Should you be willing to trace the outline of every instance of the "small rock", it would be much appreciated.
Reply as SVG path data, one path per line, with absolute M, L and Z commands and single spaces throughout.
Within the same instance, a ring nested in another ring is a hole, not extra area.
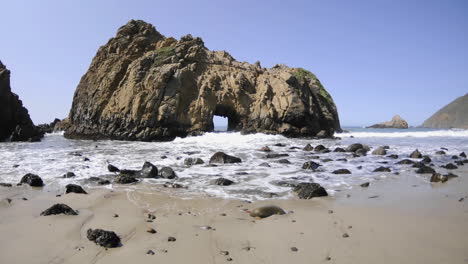
M 150 255 L 154 255 L 156 253 L 152 250 L 148 250 L 146 254 Z
M 302 149 L 305 151 L 313 151 L 314 150 L 313 146 L 312 146 L 309 144 L 308 144 Z
M 71 178 L 77 176 L 72 172 L 68 172 L 62 176 L 64 177 L 62 178 Z
M 281 208 L 277 206 L 271 205 L 269 206 L 264 206 L 257 208 L 254 209 L 250 214 L 250 216 L 255 217 L 264 218 L 268 217 L 272 215 L 281 215 L 285 214 L 285 211 Z
M 338 169 L 332 172 L 334 174 L 351 174 L 351 172 L 347 169 Z
M 111 248 L 118 247 L 120 244 L 120 238 L 116 233 L 112 231 L 108 231 L 100 229 L 88 229 L 87 232 L 87 238 L 91 241 L 92 241 L 101 246 L 107 248 Z
M 343 236 L 343 238 L 348 238 L 349 236 L 349 234 L 345 233 L 341 236 Z
M 115 182 L 119 184 L 129 184 L 134 183 L 139 181 L 134 177 L 130 175 L 124 174 L 120 174 L 115 178 Z
M 420 153 L 418 149 L 417 149 L 411 153 L 409 157 L 411 158 L 415 158 L 417 159 L 422 158 L 422 154 Z
M 221 164 L 230 163 L 241 163 L 242 161 L 240 158 L 228 155 L 223 152 L 216 152 L 210 159 L 209 163 L 211 164 L 214 163 L 223 163 Z
M 214 183 L 216 185 L 224 186 L 228 186 L 234 184 L 234 182 L 228 179 L 224 178 L 219 178 L 215 180 Z
M 0 183 L 0 186 L 7 187 L 12 187 L 12 184 L 8 183 Z
M 431 159 L 429 156 L 424 156 L 422 160 L 420 161 L 423 163 L 427 164 L 431 163 L 432 160 Z
M 44 185 L 43 181 L 39 176 L 34 174 L 28 173 L 21 178 L 20 183 L 21 184 L 27 184 L 33 187 L 41 187 Z
M 260 147 L 259 151 L 267 152 L 271 152 L 271 149 L 267 146 L 265 146 L 261 148 Z
M 234 260 L 230 257 L 229 256 L 226 260 L 230 262 L 230 261 Z
M 368 182 L 364 183 L 359 186 L 366 188 L 364 187 L 369 187 L 370 183 Z
M 155 230 L 156 229 L 150 228 L 146 231 L 149 233 L 154 234 L 158 232 Z
M 278 143 L 274 144 L 274 146 L 279 147 L 284 147 L 287 145 L 282 143 L 281 143 Z
M 56 204 L 42 212 L 41 213 L 40 215 L 42 216 L 55 215 L 59 214 L 72 215 L 77 215 L 79 214 L 67 205 L 63 204 Z
M 281 159 L 277 161 L 278 163 L 285 164 L 291 164 L 291 162 L 287 159 Z
M 321 145 L 317 145 L 314 149 L 315 152 L 319 152 L 324 150 L 327 148 L 325 146 Z
M 66 189 L 65 193 L 67 194 L 70 193 L 87 194 L 87 193 L 81 186 L 74 184 L 68 184 L 67 186 L 66 184 Z
M 439 150 L 441 151 L 436 151 L 436 153 L 434 154 L 440 155 L 444 155 L 447 153 L 445 151 Z
M 271 167 L 268 163 L 264 162 L 258 165 L 260 167 Z
M 111 164 L 108 164 L 107 168 L 109 172 L 119 172 L 120 170 L 115 166 Z
M 90 161 L 90 159 L 86 157 L 82 160 L 86 162 L 89 161 Z
M 384 167 L 382 166 L 377 168 L 372 172 L 391 172 L 391 169 L 388 167 Z
M 168 242 L 175 242 L 176 240 L 176 238 L 171 236 L 169 237 L 168 238 Z
M 463 152 L 459 154 L 460 157 L 467 158 L 467 154 L 466 156 L 465 152 Z
M 304 182 L 297 184 L 297 185 L 294 189 L 294 191 L 298 196 L 301 199 L 310 199 L 314 197 L 317 197 L 328 196 L 328 194 L 326 191 L 320 184 L 316 183 L 305 183 Z
M 384 147 L 380 147 L 376 149 L 371 153 L 374 155 L 386 155 L 387 153 L 386 149 Z
M 159 173 L 162 178 L 171 179 L 173 179 L 177 177 L 176 174 L 172 168 L 168 167 L 162 167 Z
M 398 159 L 399 156 L 395 154 L 393 154 L 386 156 L 386 157 L 394 159 Z
M 151 163 L 147 161 L 143 164 L 139 177 L 144 178 L 158 178 L 158 170 L 156 166 Z
M 336 148 L 335 148 L 334 152 L 346 152 L 346 150 L 342 148 L 338 147 Z
M 421 174 L 430 174 L 435 173 L 435 170 L 432 168 L 424 165 L 420 167 L 416 172 L 416 173 Z
M 288 154 L 267 154 L 266 157 L 268 159 L 283 157 L 286 157 L 290 155 Z
M 296 247 L 291 247 L 291 251 L 296 252 L 298 251 L 298 248 Z
M 443 166 L 444 168 L 450 170 L 457 169 L 459 168 L 455 165 L 451 163 L 446 164 L 445 166 Z
M 455 155 L 454 156 L 453 154 L 452 159 L 459 159 L 459 157 Z
M 119 217 L 119 215 L 114 213 L 113 217 L 115 218 Z
M 303 164 L 302 169 L 316 170 L 320 165 L 321 167 L 321 165 L 313 161 L 308 161 Z
M 220 254 L 225 256 L 229 255 L 229 252 L 227 251 L 220 251 Z
M 408 159 L 404 159 L 398 162 L 397 163 L 397 164 L 402 165 L 410 165 L 416 163 L 413 161 Z
M 200 158 L 186 158 L 184 161 L 184 165 L 188 166 L 204 164 L 204 161 Z

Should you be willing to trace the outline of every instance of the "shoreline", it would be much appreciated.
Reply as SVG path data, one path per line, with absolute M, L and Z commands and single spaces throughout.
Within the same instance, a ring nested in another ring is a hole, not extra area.
M 57 198 L 54 194 L 24 186 L 7 188 L 0 186 L 0 259 L 2 263 L 124 263 L 131 261 L 142 263 L 276 263 L 292 262 L 297 263 L 468 263 L 468 189 L 467 170 L 463 168 L 456 171 L 459 177 L 442 184 L 431 184 L 425 178 L 409 173 L 404 173 L 373 182 L 368 188 L 356 188 L 341 191 L 330 197 L 314 198 L 310 200 L 284 199 L 256 201 L 251 203 L 239 200 L 203 197 L 190 199 L 180 198 L 163 193 L 98 189 L 86 189 L 90 194 L 67 194 Z M 88 240 L 85 235 L 88 228 L 100 228 L 116 232 L 121 237 L 123 246 L 117 248 L 105 249 Z M 279 206 L 289 213 L 285 215 L 275 215 L 262 219 L 255 219 L 247 213 L 257 207 L 272 204 Z M 77 216 L 58 215 L 52 216 L 39 216 L 41 212 L 56 203 L 63 203 L 80 212 Z M 156 216 L 153 222 L 148 222 L 148 212 Z M 148 228 L 155 228 L 156 234 L 147 233 Z M 17 254 L 19 248 L 28 248 L 25 252 Z M 168 241 L 169 236 L 177 238 L 173 243 Z M 146 254 L 151 249 L 155 255 Z

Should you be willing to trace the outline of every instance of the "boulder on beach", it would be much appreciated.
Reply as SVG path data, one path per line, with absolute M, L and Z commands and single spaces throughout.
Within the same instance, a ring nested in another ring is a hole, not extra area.
M 108 171 L 111 172 L 119 172 L 120 170 L 115 166 L 111 164 L 108 164 L 107 167 Z
M 435 173 L 435 170 L 433 168 L 423 165 L 421 166 L 420 166 L 416 172 L 416 173 L 421 174 L 431 174 Z
M 70 193 L 87 194 L 87 193 L 81 186 L 74 184 L 70 184 L 66 185 L 66 192 L 65 192 L 66 194 Z
M 42 187 L 44 184 L 42 178 L 37 175 L 29 173 L 21 177 L 20 184 L 27 184 L 33 187 Z
M 392 119 L 391 121 L 384 122 L 372 125 L 366 128 L 391 128 L 404 129 L 408 129 L 408 123 L 398 115 L 395 115 Z
M 209 162 L 210 164 L 217 163 L 225 164 L 226 163 L 241 163 L 242 161 L 240 158 L 236 157 L 226 154 L 223 152 L 217 152 L 210 158 Z
M 112 231 L 108 231 L 100 229 L 88 229 L 87 232 L 87 238 L 91 241 L 92 241 L 101 246 L 107 248 L 112 248 L 119 247 L 121 243 L 120 237 L 114 232 Z
M 314 197 L 317 197 L 328 196 L 327 192 L 320 184 L 316 183 L 307 183 L 301 182 L 303 183 L 298 183 L 294 188 L 294 192 L 297 194 L 300 199 L 310 199 Z
M 213 184 L 223 186 L 228 186 L 234 184 L 234 182 L 228 179 L 224 178 L 219 178 L 215 180 L 214 180 Z
M 271 205 L 267 206 L 264 206 L 256 208 L 251 211 L 250 216 L 254 217 L 265 218 L 274 215 L 283 215 L 287 213 L 281 208 L 277 206 Z
M 385 167 L 381 166 L 377 168 L 372 172 L 391 172 L 391 169 L 389 167 Z
M 22 102 L 16 94 L 12 92 L 10 85 L 10 72 L 0 60 L 0 136 L 0 142 L 5 141 L 38 141 L 43 137 L 44 133 L 37 127 L 33 123 L 30 117 L 27 109 L 23 106 Z
M 375 155 L 386 155 L 387 153 L 386 149 L 383 147 L 379 147 L 373 151 L 372 154 Z
M 156 166 L 151 163 L 146 161 L 143 165 L 139 176 L 141 178 L 158 178 L 158 170 Z
M 172 168 L 170 167 L 162 167 L 159 172 L 160 176 L 160 177 L 168 179 L 172 179 L 177 178 L 176 174 Z
M 316 170 L 320 165 L 321 167 L 321 165 L 313 161 L 308 161 L 303 164 L 302 169 Z
M 129 184 L 134 183 L 139 181 L 134 177 L 134 176 L 126 174 L 119 174 L 115 179 L 115 183 L 122 184 Z
M 204 161 L 200 158 L 186 158 L 184 161 L 184 165 L 189 166 L 195 165 L 204 164 Z
M 314 147 L 309 144 L 308 144 L 302 149 L 305 151 L 313 151 L 314 149 Z
M 433 173 L 430 179 L 430 182 L 444 182 L 448 181 L 448 180 L 453 178 L 458 177 L 457 175 L 450 173 L 446 175 L 443 175 L 439 173 Z
M 335 170 L 331 173 L 336 174 L 352 174 L 350 173 L 352 172 L 347 169 L 339 169 Z
M 412 158 L 416 159 L 421 158 L 422 158 L 422 154 L 420 153 L 418 149 L 417 149 L 411 153 L 409 157 Z
M 60 203 L 54 205 L 42 212 L 41 213 L 40 215 L 42 216 L 55 215 L 59 214 L 72 215 L 77 215 L 78 213 L 67 205 L 65 204 L 60 204 Z
M 282 157 L 286 157 L 290 155 L 289 154 L 283 153 L 274 153 L 270 154 L 267 154 L 265 157 L 265 158 L 270 159 Z
M 227 130 L 248 133 L 280 134 L 291 137 L 333 136 L 335 131 L 341 131 L 337 110 L 333 99 L 314 74 L 301 68 L 291 68 L 284 65 L 276 65 L 268 70 L 258 63 L 252 64 L 236 61 L 227 51 L 211 51 L 207 49 L 202 39 L 188 35 L 182 37 L 178 40 L 161 35 L 152 25 L 140 20 L 131 20 L 125 25 L 119 28 L 116 35 L 97 51 L 87 72 L 82 78 L 75 92 L 68 120 L 69 124 L 64 135 L 69 138 L 161 141 L 214 131 L 213 116 L 225 116 L 228 120 Z

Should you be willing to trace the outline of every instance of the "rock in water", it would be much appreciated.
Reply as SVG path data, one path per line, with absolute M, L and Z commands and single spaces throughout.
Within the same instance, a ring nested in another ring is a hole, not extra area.
M 115 166 L 111 164 L 108 164 L 107 168 L 109 172 L 119 172 L 120 170 Z
M 101 246 L 107 248 L 114 248 L 119 246 L 120 244 L 120 238 L 116 233 L 112 231 L 108 231 L 100 229 L 88 229 L 87 232 L 87 238 L 91 241 L 92 241 Z
M 29 185 L 33 187 L 41 187 L 44 185 L 43 181 L 39 176 L 34 174 L 29 173 L 25 175 L 24 175 L 20 181 L 20 184 L 22 184 L 24 183 Z
M 249 216 L 256 217 L 265 218 L 270 216 L 273 215 L 284 215 L 286 212 L 281 208 L 277 206 L 272 205 L 268 206 L 265 206 L 253 209 Z
M 231 55 L 224 51 L 211 51 L 206 48 L 202 39 L 186 35 L 179 40 L 162 36 L 152 25 L 140 20 L 132 20 L 119 29 L 116 36 L 99 49 L 87 72 L 82 78 L 75 93 L 67 125 L 61 124 L 66 129 L 65 136 L 69 138 L 100 139 L 98 138 L 151 141 L 171 140 L 178 136 L 194 135 L 214 130 L 213 115 L 228 117 L 228 130 L 246 133 L 255 133 L 280 134 L 293 137 L 324 135 L 331 137 L 335 131 L 341 131 L 337 110 L 332 98 L 315 75 L 301 68 L 292 68 L 282 65 L 277 65 L 269 69 L 261 67 L 259 63 L 251 64 L 236 61 Z
M 75 215 L 79 214 L 67 205 L 63 204 L 56 204 L 51 207 L 47 209 L 40 214 L 42 216 L 55 215 L 60 214 L 71 215 Z
M 376 149 L 371 153 L 374 155 L 386 155 L 387 153 L 385 148 L 384 147 L 380 147 Z
M 214 183 L 216 185 L 224 186 L 228 186 L 234 184 L 234 182 L 228 179 L 224 178 L 219 178 L 215 180 Z
M 420 153 L 418 149 L 417 149 L 410 154 L 410 158 L 422 158 L 422 154 Z
M 16 141 L 38 141 L 43 137 L 44 133 L 34 125 L 30 117 L 27 109 L 23 106 L 21 101 L 18 96 L 11 91 L 10 82 L 10 72 L 0 60 L 0 136 L 0 142 L 5 140 Z
M 331 173 L 336 174 L 351 174 L 351 172 L 347 169 L 338 169 L 336 170 L 335 170 Z
M 134 183 L 139 181 L 134 177 L 134 176 L 126 174 L 120 174 L 115 178 L 115 182 L 119 184 L 129 184 Z
M 161 168 L 160 172 L 160 176 L 163 178 L 169 179 L 173 179 L 177 177 L 176 174 L 172 168 L 168 167 L 164 167 L 162 168 Z
M 369 128 L 390 128 L 407 129 L 408 127 L 408 123 L 398 115 L 396 115 L 391 119 L 393 120 L 373 125 L 368 127 Z
M 299 183 L 294 189 L 294 191 L 298 196 L 301 199 L 310 199 L 314 197 L 317 197 L 328 196 L 328 194 L 326 191 L 320 184 L 316 183 Z
M 204 161 L 200 158 L 186 158 L 184 161 L 184 165 L 189 166 L 195 165 L 204 164 Z
M 87 193 L 81 186 L 74 184 L 69 184 L 67 185 L 66 186 L 66 193 L 74 193 L 83 194 L 87 194 Z
M 157 178 L 158 176 L 158 170 L 156 166 L 149 162 L 145 162 L 142 167 L 140 174 L 140 177 L 143 178 Z
M 461 128 L 468 129 L 468 93 L 456 99 L 438 111 L 424 122 L 422 125 L 423 127 L 436 128 Z
M 224 152 L 216 152 L 210 159 L 209 163 L 211 164 L 214 163 L 239 163 L 243 161 L 239 158 L 225 154 Z
M 306 169 L 315 170 L 321 165 L 317 163 L 312 161 L 308 161 L 303 164 L 302 169 Z

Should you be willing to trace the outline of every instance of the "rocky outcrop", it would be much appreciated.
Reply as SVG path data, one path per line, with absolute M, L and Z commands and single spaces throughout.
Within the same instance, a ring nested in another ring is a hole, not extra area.
M 458 98 L 447 105 L 438 111 L 425 121 L 422 125 L 423 127 L 434 128 L 461 128 L 468 129 L 468 93 Z
M 18 96 L 11 91 L 10 82 L 10 72 L 0 60 L 0 135 L 0 141 L 38 141 L 42 138 L 43 134 L 33 123 L 30 117 L 27 109 L 23 106 L 21 101 Z
M 383 122 L 384 123 L 375 124 L 371 126 L 367 127 L 368 128 L 388 128 L 407 129 L 408 127 L 408 123 L 398 115 L 395 115 L 392 119 L 391 121 Z
M 269 69 L 261 67 L 259 63 L 251 64 L 237 61 L 225 51 L 211 51 L 206 48 L 202 40 L 188 35 L 179 40 L 164 37 L 150 24 L 132 20 L 119 29 L 116 36 L 100 47 L 87 72 L 82 78 L 76 90 L 68 120 L 62 121 L 59 127 L 66 129 L 65 136 L 71 138 L 140 140 L 144 141 L 171 140 L 178 136 L 196 135 L 214 129 L 213 115 L 228 117 L 228 130 L 249 133 L 257 132 L 307 137 L 321 135 L 332 136 L 334 132 L 341 130 L 336 107 L 331 97 L 314 74 L 300 68 L 290 68 L 281 64 Z

